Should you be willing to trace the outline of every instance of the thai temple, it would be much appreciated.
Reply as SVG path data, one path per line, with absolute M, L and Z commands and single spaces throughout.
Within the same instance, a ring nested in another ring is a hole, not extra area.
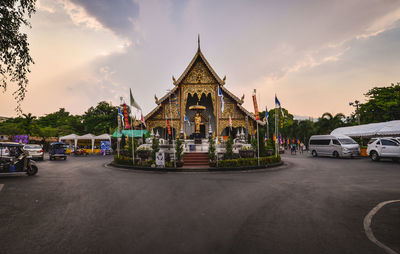
M 190 63 L 178 79 L 172 76 L 173 85 L 168 93 L 159 99 L 155 96 L 156 107 L 149 113 L 144 118 L 148 130 L 153 133 L 157 133 L 160 137 L 166 139 L 171 135 L 175 137 L 178 135 L 187 139 L 207 139 L 210 135 L 225 139 L 230 135 L 234 137 L 244 133 L 254 136 L 257 128 L 255 115 L 244 108 L 242 105 L 244 101 L 244 95 L 240 98 L 229 91 L 226 86 L 226 77 L 221 79 L 211 66 L 203 54 L 200 48 L 200 41 L 198 38 L 198 46 L 197 51 Z M 258 121 L 259 125 L 264 125 L 264 122 Z

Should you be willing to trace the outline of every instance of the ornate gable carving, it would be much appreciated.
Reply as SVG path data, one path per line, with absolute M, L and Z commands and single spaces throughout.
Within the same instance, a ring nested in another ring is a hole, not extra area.
M 190 71 L 183 81 L 183 83 L 189 83 L 204 84 L 217 83 L 217 82 L 208 69 L 204 63 L 204 62 L 198 59 L 191 70 Z

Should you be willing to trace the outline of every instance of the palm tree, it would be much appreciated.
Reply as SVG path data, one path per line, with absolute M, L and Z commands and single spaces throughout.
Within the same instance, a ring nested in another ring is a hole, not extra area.
M 330 112 L 326 112 L 318 119 L 317 126 L 317 132 L 320 134 L 328 134 L 335 129 L 344 125 L 343 119 L 345 119 L 345 115 L 343 113 L 339 113 L 333 116 Z
M 23 126 L 22 127 L 26 132 L 29 135 L 31 135 L 34 127 L 34 121 L 36 118 L 36 116 L 34 116 L 30 113 L 26 114 L 23 114 L 24 118 L 22 122 L 23 122 Z

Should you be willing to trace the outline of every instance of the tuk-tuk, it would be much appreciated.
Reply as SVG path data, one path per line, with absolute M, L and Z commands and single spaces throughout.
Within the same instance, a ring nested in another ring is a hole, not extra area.
M 59 142 L 55 142 L 50 145 L 49 154 L 49 156 L 50 160 L 54 160 L 58 158 L 61 158 L 65 160 L 67 159 L 66 151 L 66 147 L 67 147 L 65 143 Z
M 24 151 L 23 146 L 25 145 L 11 142 L 0 142 L 0 173 L 26 172 L 30 176 L 34 175 L 38 172 L 38 168 L 35 163 L 29 155 L 27 151 Z

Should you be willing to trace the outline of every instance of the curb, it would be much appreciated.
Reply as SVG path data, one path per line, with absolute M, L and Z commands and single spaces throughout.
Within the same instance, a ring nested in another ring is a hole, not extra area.
M 117 168 L 133 170 L 148 172 L 184 172 L 243 172 L 260 171 L 266 169 L 278 167 L 284 165 L 284 161 L 280 161 L 280 162 L 272 164 L 268 164 L 263 166 L 252 166 L 232 168 L 176 168 L 178 169 L 172 168 L 157 168 L 138 166 L 117 164 L 113 162 L 104 165 L 108 166 L 111 166 Z

